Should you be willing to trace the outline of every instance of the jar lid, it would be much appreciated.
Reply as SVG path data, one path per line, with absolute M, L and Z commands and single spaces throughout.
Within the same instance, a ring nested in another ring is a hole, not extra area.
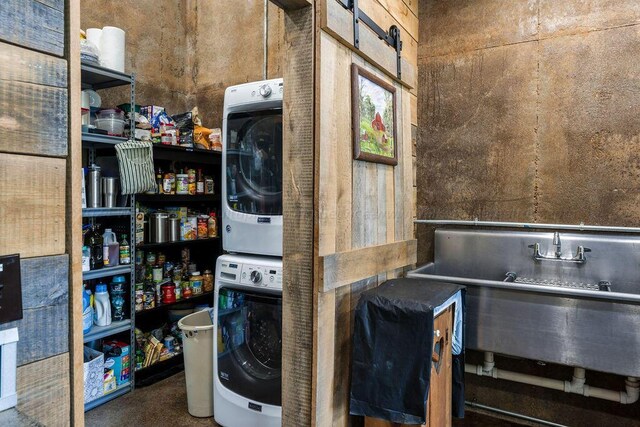
M 199 271 L 195 271 L 190 274 L 193 276 L 199 276 L 200 274 L 200 272 Z
M 212 274 L 212 271 L 208 269 L 204 271 L 204 274 Z
M 101 283 L 96 285 L 96 293 L 107 293 L 107 285 L 103 283 Z
M 125 277 L 121 275 L 117 276 L 116 276 L 112 279 L 112 283 L 125 283 L 126 281 Z

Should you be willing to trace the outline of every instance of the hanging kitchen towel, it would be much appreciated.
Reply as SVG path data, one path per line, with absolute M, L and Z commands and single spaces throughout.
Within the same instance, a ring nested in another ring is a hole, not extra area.
M 153 161 L 153 151 L 151 142 L 126 141 L 115 146 L 119 166 L 121 187 L 122 194 L 134 194 L 152 190 L 156 185 Z

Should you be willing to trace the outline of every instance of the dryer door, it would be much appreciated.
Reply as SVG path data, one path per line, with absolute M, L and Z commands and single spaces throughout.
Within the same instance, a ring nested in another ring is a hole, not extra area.
M 218 351 L 218 376 L 221 384 L 230 390 L 248 399 L 265 404 L 281 406 L 281 362 L 282 340 L 282 297 L 226 288 L 220 288 L 218 307 L 219 342 Z

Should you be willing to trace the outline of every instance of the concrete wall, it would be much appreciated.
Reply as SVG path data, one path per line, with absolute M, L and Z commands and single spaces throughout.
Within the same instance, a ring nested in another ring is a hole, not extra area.
M 126 47 L 125 72 L 136 72 L 136 103 L 143 105 L 151 104 L 165 106 L 171 114 L 187 111 L 193 107 L 195 81 L 194 66 L 195 39 L 193 7 L 191 1 L 171 0 L 160 1 L 140 0 L 134 2 L 111 0 L 81 0 L 81 27 L 85 29 L 93 27 L 101 28 L 108 25 L 117 26 L 126 31 Z M 108 106 L 128 101 L 128 87 L 120 90 L 104 91 L 104 104 Z
M 637 114 L 640 109 L 640 3 L 634 0 L 501 1 L 497 0 L 420 0 L 419 89 L 419 127 L 417 151 L 417 218 L 502 220 L 550 223 L 578 223 L 637 226 L 640 219 L 640 157 L 638 149 L 640 126 Z M 469 378 L 469 399 L 573 425 L 579 424 L 604 425 L 613 422 L 608 414 L 639 419 L 639 404 L 632 408 L 492 380 Z M 430 258 L 432 230 L 418 225 L 420 263 Z M 618 388 L 623 384 L 618 378 L 609 385 Z
M 263 79 L 263 60 L 264 0 L 244 0 L 241 8 L 234 2 L 204 0 L 197 2 L 197 43 L 196 50 L 197 66 L 196 70 L 197 82 L 195 97 L 204 122 L 213 127 L 221 127 L 224 90 L 229 86 Z M 268 43 L 267 78 L 282 77 L 282 50 L 284 43 L 284 22 L 283 11 L 269 2 L 268 7 Z
M 221 127 L 224 90 L 227 86 L 262 79 L 263 58 L 264 0 L 245 0 L 240 8 L 237 3 L 218 0 L 180 0 L 123 2 L 118 0 L 81 0 L 81 24 L 83 29 L 108 25 L 118 26 L 126 31 L 126 72 L 136 72 L 136 104 L 165 106 L 170 115 L 185 112 L 198 105 L 204 126 Z M 268 3 L 268 78 L 282 77 L 281 53 L 284 31 L 282 10 Z M 115 105 L 128 99 L 127 89 L 103 91 L 105 105 Z

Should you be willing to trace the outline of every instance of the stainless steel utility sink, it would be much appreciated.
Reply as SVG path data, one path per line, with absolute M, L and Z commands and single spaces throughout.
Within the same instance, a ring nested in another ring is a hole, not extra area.
M 466 347 L 475 349 L 629 376 L 640 377 L 640 237 L 569 233 L 557 235 L 541 232 L 444 229 L 435 230 L 435 248 L 434 261 L 409 273 L 409 277 L 418 277 L 467 285 Z

